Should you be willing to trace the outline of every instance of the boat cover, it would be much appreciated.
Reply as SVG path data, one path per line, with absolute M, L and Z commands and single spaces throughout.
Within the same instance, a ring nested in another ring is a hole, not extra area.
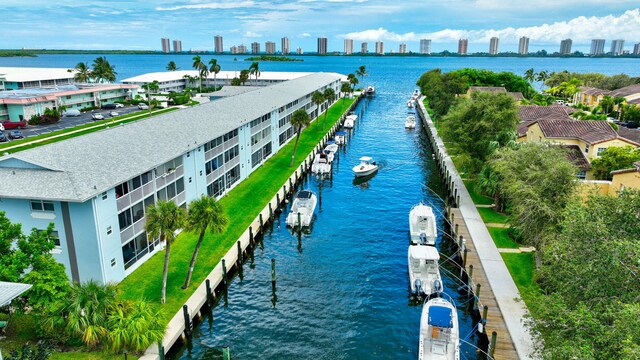
M 337 135 L 341 135 L 346 136 L 347 133 L 343 131 L 338 131 L 334 134 Z
M 334 140 L 330 140 L 326 142 L 326 144 L 327 146 L 333 144 L 335 144 L 335 141 Z
M 431 305 L 429 309 L 429 317 L 428 321 L 429 325 L 446 328 L 453 328 L 452 319 L 452 309 L 448 307 L 436 305 Z
M 300 191 L 296 197 L 296 198 L 303 199 L 310 199 L 313 195 L 314 194 L 310 191 L 306 190 L 301 190 L 303 191 Z
M 440 259 L 438 251 L 434 246 L 418 245 L 410 245 L 409 248 L 409 256 L 414 259 L 438 260 Z

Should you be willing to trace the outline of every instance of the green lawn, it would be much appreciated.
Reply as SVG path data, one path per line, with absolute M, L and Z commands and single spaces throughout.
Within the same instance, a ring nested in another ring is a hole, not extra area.
M 132 114 L 124 115 L 108 119 L 92 122 L 65 129 L 60 130 L 40 135 L 29 137 L 24 139 L 16 140 L 0 145 L 0 151 L 3 152 L 13 153 L 40 146 L 47 144 L 52 143 L 98 131 L 116 124 L 123 124 L 139 120 L 150 117 L 148 111 L 144 114 L 136 113 L 137 117 L 132 118 Z M 169 108 L 160 110 L 154 111 L 151 116 L 157 115 L 175 110 L 178 108 Z M 6 149 L 6 148 L 24 144 L 24 145 L 16 148 Z M 39 140 L 41 139 L 49 139 L 39 142 L 33 143 L 34 140 Z M 85 129 L 84 131 L 79 131 L 68 135 L 69 132 Z M 54 136 L 68 134 L 61 136 L 53 138 Z
M 493 204 L 493 199 L 490 198 L 483 195 L 476 191 L 475 186 L 475 181 L 473 180 L 464 180 L 464 183 L 473 201 L 476 205 L 489 205 Z
M 509 229 L 505 228 L 487 227 L 488 230 L 495 243 L 498 248 L 518 248 L 521 246 L 515 242 L 509 235 Z
M 531 293 L 532 289 L 535 292 L 538 288 L 534 282 L 535 268 L 535 253 L 500 253 L 521 294 Z
M 501 223 L 506 224 L 508 219 L 508 217 L 506 214 L 500 213 L 496 211 L 491 208 L 477 208 L 478 212 L 479 212 L 481 217 L 485 223 Z
M 289 167 L 295 139 L 290 142 L 252 174 L 220 200 L 229 217 L 229 226 L 223 234 L 207 234 L 200 250 L 190 287 L 186 291 L 180 288 L 184 281 L 191 256 L 197 240 L 197 235 L 185 232 L 179 235 L 172 246 L 167 289 L 167 303 L 160 305 L 161 282 L 164 252 L 159 252 L 141 266 L 118 285 L 120 296 L 127 299 L 136 299 L 143 298 L 163 308 L 163 319 L 168 322 L 224 255 L 231 248 L 257 215 L 282 186 L 297 167 L 309 154 L 330 128 L 355 100 L 347 99 L 346 101 L 340 100 L 330 108 L 325 131 L 320 124 L 313 123 L 302 132 L 298 147 L 295 167 Z M 320 116 L 317 121 L 322 122 L 324 117 Z

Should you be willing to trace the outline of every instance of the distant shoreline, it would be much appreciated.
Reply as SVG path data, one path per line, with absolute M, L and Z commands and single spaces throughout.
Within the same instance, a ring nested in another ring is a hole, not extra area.
M 619 55 L 600 55 L 594 56 L 581 54 L 561 55 L 556 53 L 552 54 L 532 53 L 525 55 L 508 52 L 491 55 L 487 53 L 471 53 L 464 55 L 451 52 L 445 51 L 440 53 L 424 54 L 410 52 L 405 54 L 395 53 L 378 54 L 374 53 L 355 53 L 348 55 L 335 52 L 327 54 L 308 53 L 306 54 L 287 54 L 290 56 L 302 57 L 309 56 L 328 56 L 351 57 L 426 57 L 424 58 L 434 57 L 438 58 L 443 57 L 470 58 L 477 57 L 500 58 L 508 57 L 509 58 L 605 58 L 640 59 L 640 55 L 629 54 Z M 159 51 L 143 50 L 64 50 L 42 49 L 4 49 L 0 51 L 0 57 L 37 57 L 38 55 L 53 54 L 98 54 L 102 55 L 107 54 L 144 55 L 173 56 L 177 55 L 181 56 L 188 55 L 231 55 L 239 57 L 248 56 L 246 57 L 255 56 L 255 54 L 231 54 L 230 52 L 218 53 L 212 51 L 169 53 L 164 53 Z M 272 55 L 277 58 L 283 55 Z M 267 55 L 261 54 L 258 57 Z

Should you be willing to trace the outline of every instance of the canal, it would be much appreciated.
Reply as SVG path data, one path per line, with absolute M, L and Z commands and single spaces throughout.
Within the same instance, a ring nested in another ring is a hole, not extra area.
M 428 146 L 428 140 L 421 130 L 405 130 L 406 102 L 413 89 L 396 87 L 380 89 L 374 98 L 363 100 L 356 110 L 359 118 L 346 146 L 342 147 L 334 166 L 332 179 L 319 180 L 311 174 L 301 187 L 316 192 L 319 201 L 312 228 L 300 236 L 285 227 L 286 210 L 279 216 L 256 249 L 253 258 L 244 265 L 242 279 L 237 274 L 231 282 L 226 300 L 222 299 L 195 329 L 191 344 L 172 351 L 168 357 L 174 359 L 221 359 L 220 347 L 229 346 L 232 359 L 417 359 L 417 352 L 421 304 L 410 300 L 408 288 L 407 255 L 409 240 L 408 214 L 412 206 L 422 201 L 432 206 L 437 214 L 439 229 L 445 229 L 442 200 L 443 188 Z M 364 155 L 374 157 L 382 166 L 376 176 L 364 183 L 355 183 L 351 169 Z M 456 291 L 459 286 L 447 271 L 442 271 L 446 292 L 460 303 L 465 300 Z M 472 330 L 472 318 L 459 306 L 461 337 L 466 337 Z M 441 234 L 438 243 L 442 258 L 452 253 L 451 241 Z M 277 285 L 276 297 L 272 297 L 271 278 L 271 259 L 276 259 Z M 462 345 L 461 359 L 476 359 L 476 349 L 468 345 Z M 474 335 L 466 340 L 475 344 L 477 339 Z M 451 271 L 458 274 L 452 266 L 446 266 Z

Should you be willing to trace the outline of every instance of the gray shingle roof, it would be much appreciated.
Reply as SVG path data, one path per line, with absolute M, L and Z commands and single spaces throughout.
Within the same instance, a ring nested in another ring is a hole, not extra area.
M 20 152 L 0 158 L 0 197 L 43 199 L 70 201 L 85 201 L 135 176 L 151 169 L 259 117 L 291 102 L 312 91 L 333 81 L 339 80 L 344 76 L 334 73 L 317 73 L 235 96 L 225 98 L 197 106 L 164 114 L 143 120 Z M 3 162 L 10 159 L 17 159 L 30 163 L 36 163 L 50 170 L 39 170 L 9 167 L 15 160 Z

